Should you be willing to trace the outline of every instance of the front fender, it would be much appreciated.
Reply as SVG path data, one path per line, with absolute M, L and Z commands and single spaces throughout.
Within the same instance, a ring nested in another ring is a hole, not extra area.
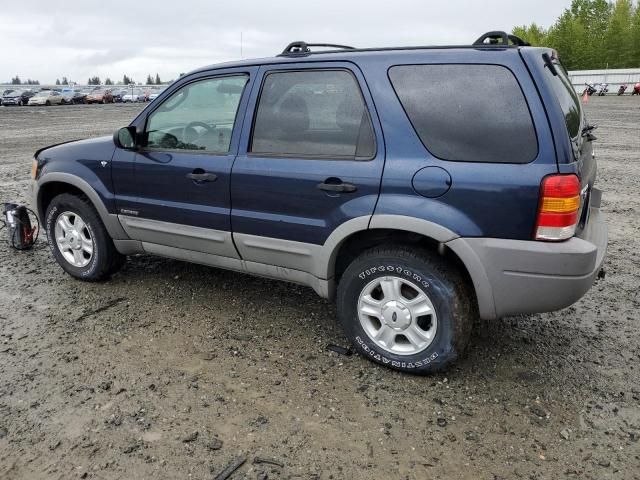
M 51 172 L 41 174 L 38 179 L 32 182 L 31 187 L 31 199 L 32 209 L 36 212 L 43 225 L 45 214 L 45 206 L 43 203 L 43 193 L 49 188 L 55 188 L 60 191 L 64 191 L 65 185 L 73 187 L 81 192 L 88 197 L 96 209 L 104 225 L 112 239 L 129 239 L 122 227 L 115 213 L 110 213 L 105 201 L 105 197 L 100 195 L 96 189 L 88 182 L 84 179 L 70 173 L 62 172 Z M 107 202 L 113 203 L 113 195 L 107 196 Z

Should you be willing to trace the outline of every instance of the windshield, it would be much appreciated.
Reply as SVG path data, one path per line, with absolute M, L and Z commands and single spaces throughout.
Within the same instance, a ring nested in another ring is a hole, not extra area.
M 49 91 L 43 91 L 38 93 L 34 96 L 39 97 L 45 97 L 49 96 L 51 92 Z

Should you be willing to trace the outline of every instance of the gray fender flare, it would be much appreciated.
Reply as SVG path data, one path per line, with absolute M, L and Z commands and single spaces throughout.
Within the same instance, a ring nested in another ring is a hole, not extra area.
M 338 252 L 342 243 L 355 233 L 366 230 L 382 229 L 395 230 L 416 233 L 432 239 L 447 246 L 460 258 L 471 278 L 476 295 L 480 316 L 484 319 L 496 318 L 496 314 L 492 288 L 484 267 L 475 253 L 458 234 L 436 223 L 413 217 L 398 215 L 381 214 L 354 218 L 344 223 L 333 232 L 322 247 L 317 259 L 316 272 L 322 278 L 330 279 L 334 278 L 336 260 Z
M 45 213 L 40 207 L 40 193 L 42 188 L 49 183 L 55 182 L 68 184 L 82 191 L 89 199 L 96 209 L 104 225 L 112 239 L 129 239 L 115 214 L 110 214 L 97 193 L 89 183 L 77 176 L 68 173 L 58 172 L 52 172 L 43 175 L 36 181 L 32 183 L 31 201 L 33 210 L 37 212 L 41 222 L 43 222 Z

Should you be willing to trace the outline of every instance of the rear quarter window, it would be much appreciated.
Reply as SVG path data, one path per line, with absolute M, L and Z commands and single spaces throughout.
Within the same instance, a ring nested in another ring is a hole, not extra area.
M 442 64 L 438 65 L 404 65 L 391 67 L 388 72 L 391 83 L 411 123 L 425 147 L 435 156 L 443 160 L 496 163 L 528 163 L 534 160 L 538 153 L 537 139 L 531 115 L 523 93 L 513 73 L 507 68 L 496 65 L 479 65 Z
M 550 69 L 545 69 L 548 79 L 551 86 L 563 112 L 569 135 L 573 140 L 579 138 L 581 132 L 582 110 L 580 101 L 564 67 L 559 61 L 555 61 L 554 64 L 558 75 L 554 76 Z

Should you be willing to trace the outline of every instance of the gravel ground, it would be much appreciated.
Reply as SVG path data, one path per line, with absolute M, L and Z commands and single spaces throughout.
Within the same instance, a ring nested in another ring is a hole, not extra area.
M 336 323 L 334 307 L 305 288 L 170 260 L 135 256 L 109 283 L 87 284 L 72 280 L 55 264 L 43 238 L 31 252 L 15 252 L 0 244 L 0 479 L 135 479 L 214 478 L 236 459 L 247 458 L 231 479 L 422 479 L 426 478 L 487 479 L 640 479 L 640 327 L 638 321 L 640 274 L 639 258 L 640 98 L 593 98 L 586 108 L 591 121 L 598 124 L 599 187 L 604 190 L 604 209 L 609 216 L 610 242 L 605 275 L 578 304 L 556 313 L 508 318 L 478 324 L 467 356 L 446 373 L 423 378 L 400 374 L 375 365 L 358 356 L 345 356 L 326 350 L 327 344 L 347 345 Z M 30 161 L 36 148 L 65 140 L 107 134 L 126 124 L 140 108 L 137 104 L 38 108 L 0 108 L 0 201 L 26 200 Z

